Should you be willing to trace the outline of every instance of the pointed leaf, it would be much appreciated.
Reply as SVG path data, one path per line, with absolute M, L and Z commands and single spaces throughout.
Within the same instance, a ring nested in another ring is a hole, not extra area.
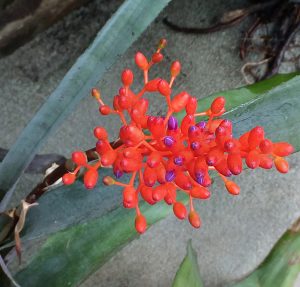
M 179 268 L 177 272 L 172 286 L 175 287 L 183 287 L 187 286 L 192 287 L 202 287 L 204 286 L 199 272 L 199 268 L 197 260 L 197 255 L 195 251 L 192 247 L 191 240 L 189 240 L 187 247 L 187 253 Z
M 233 286 L 234 287 L 274 287 L 272 286 L 289 287 L 294 286 L 295 281 L 300 273 L 300 232 L 287 231 L 274 247 L 270 253 L 261 265 L 245 279 Z

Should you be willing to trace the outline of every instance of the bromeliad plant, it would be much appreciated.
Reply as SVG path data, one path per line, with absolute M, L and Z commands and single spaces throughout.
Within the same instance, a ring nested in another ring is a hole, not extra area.
M 160 78 L 148 80 L 150 68 L 163 60 L 162 50 L 166 44 L 166 40 L 162 39 L 156 51 L 149 62 L 141 52 L 136 53 L 135 58 L 136 65 L 144 72 L 144 86 L 138 93 L 134 93 L 131 89 L 134 77 L 132 70 L 126 69 L 122 72 L 121 79 L 123 85 L 113 100 L 113 108 L 104 103 L 98 90 L 94 88 L 91 93 L 98 102 L 100 114 L 104 116 L 114 114 L 120 117 L 122 124 L 119 134 L 119 138 L 114 144 L 110 144 L 107 132 L 104 127 L 99 126 L 94 129 L 94 135 L 97 139 L 96 148 L 98 159 L 89 164 L 86 155 L 83 151 L 76 151 L 72 153 L 72 159 L 76 166 L 73 170 L 63 176 L 63 184 L 71 185 L 79 175 L 79 170 L 84 170 L 84 184 L 87 189 L 92 189 L 97 185 L 99 168 L 112 166 L 115 179 L 109 176 L 102 178 L 105 185 L 118 185 L 123 187 L 123 204 L 125 208 L 132 208 L 136 209 L 135 228 L 140 233 L 145 232 L 147 225 L 146 220 L 139 208 L 140 197 L 151 205 L 163 200 L 168 204 L 173 206 L 173 211 L 176 217 L 182 220 L 188 217 L 190 223 L 194 228 L 199 228 L 201 224 L 200 218 L 193 205 L 193 199 L 207 199 L 211 196 L 208 188 L 212 183 L 211 172 L 216 172 L 224 182 L 226 188 L 230 194 L 237 195 L 241 192 L 239 186 L 229 178 L 242 172 L 244 159 L 247 166 L 252 169 L 258 168 L 271 169 L 274 163 L 277 170 L 282 173 L 287 173 L 289 168 L 288 162 L 283 158 L 293 152 L 293 146 L 285 142 L 274 143 L 265 137 L 263 127 L 258 126 L 247 132 L 237 139 L 232 136 L 232 124 L 229 120 L 218 118 L 225 113 L 225 99 L 220 96 L 215 99 L 208 110 L 201 112 L 197 112 L 197 99 L 184 91 L 171 98 L 173 84 L 181 69 L 181 64 L 177 61 L 173 62 L 170 69 L 171 75 L 170 81 Z M 149 103 L 143 96 L 147 92 L 160 94 L 165 98 L 167 106 L 167 113 L 163 117 L 147 115 Z M 189 198 L 189 214 L 184 203 L 175 200 L 178 190 L 186 193 Z M 125 173 L 131 173 L 131 178 L 128 184 L 117 180 Z M 185 110 L 186 114 L 180 124 L 174 115 Z M 198 121 L 197 117 L 206 116 L 206 120 Z

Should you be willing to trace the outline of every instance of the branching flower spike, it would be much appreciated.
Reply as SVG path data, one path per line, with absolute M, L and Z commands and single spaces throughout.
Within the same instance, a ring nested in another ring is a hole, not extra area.
M 63 182 L 67 185 L 74 183 L 80 169 L 84 169 L 84 184 L 87 189 L 91 189 L 96 186 L 98 179 L 98 168 L 113 166 L 114 178 L 107 176 L 102 179 L 105 185 L 118 185 L 123 187 L 123 204 L 125 208 L 132 208 L 136 209 L 135 228 L 140 233 L 146 232 L 147 224 L 146 220 L 139 208 L 139 200 L 144 199 L 148 204 L 153 205 L 160 201 L 165 201 L 168 205 L 172 205 L 175 216 L 181 220 L 187 218 L 193 227 L 200 228 L 201 220 L 193 205 L 193 199 L 200 199 L 205 200 L 210 197 L 211 171 L 217 173 L 223 181 L 228 192 L 232 195 L 239 195 L 240 187 L 229 178 L 242 172 L 244 159 L 247 166 L 252 169 L 258 168 L 271 169 L 274 163 L 277 170 L 282 173 L 288 172 L 289 167 L 288 162 L 283 158 L 293 152 L 293 147 L 288 143 L 284 142 L 274 143 L 265 137 L 264 129 L 258 125 L 237 139 L 232 136 L 232 123 L 228 120 L 219 118 L 225 111 L 225 97 L 217 97 L 207 111 L 197 112 L 197 99 L 184 91 L 172 97 L 172 87 L 176 78 L 180 74 L 181 66 L 180 62 L 176 61 L 171 64 L 169 81 L 159 78 L 149 80 L 149 71 L 152 66 L 162 61 L 163 57 L 161 52 L 167 43 L 163 38 L 150 61 L 139 51 L 135 56 L 135 64 L 142 70 L 144 77 L 144 87 L 138 93 L 134 93 L 131 88 L 134 78 L 133 72 L 126 68 L 121 75 L 122 86 L 113 100 L 113 107 L 106 105 L 101 98 L 100 92 L 94 88 L 91 93 L 98 102 L 100 114 L 105 116 L 113 114 L 118 115 L 122 123 L 119 133 L 118 147 L 110 145 L 108 138 L 108 134 L 105 128 L 99 126 L 94 129 L 94 135 L 97 139 L 96 151 L 100 158 L 92 163 L 88 163 L 86 155 L 83 151 L 74 151 L 71 158 L 76 165 L 76 169 L 63 176 Z M 147 114 L 149 102 L 143 96 L 146 92 L 151 93 L 155 92 L 161 94 L 165 99 L 168 108 L 165 117 L 152 116 Z M 189 198 L 189 209 L 181 202 L 177 201 L 177 191 L 185 192 Z M 131 173 L 131 178 L 128 184 L 117 181 L 125 173 Z M 180 124 L 177 120 L 175 114 L 185 110 L 186 114 Z M 208 121 L 198 121 L 197 118 L 203 116 L 208 117 Z M 135 187 L 135 178 L 140 179 Z

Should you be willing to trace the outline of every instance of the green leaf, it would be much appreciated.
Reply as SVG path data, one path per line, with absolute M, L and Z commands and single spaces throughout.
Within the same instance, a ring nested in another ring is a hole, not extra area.
M 242 281 L 234 285 L 233 287 L 274 287 L 272 286 L 289 287 L 293 286 L 300 272 L 300 232 L 287 231 L 274 247 L 270 253 L 264 261 L 258 268 Z
M 92 44 L 78 59 L 69 71 L 56 89 L 23 131 L 4 159 L 0 167 L 0 201 L 10 189 L 5 201 L 0 204 L 0 211 L 3 211 L 13 192 L 14 186 L 22 173 L 31 161 L 42 143 L 62 122 L 80 101 L 99 80 L 107 70 L 130 46 L 156 17 L 168 3 L 171 0 L 154 0 L 150 1 L 138 0 L 126 0 L 112 17 L 101 30 Z
M 185 286 L 194 287 L 202 287 L 204 286 L 199 272 L 199 268 L 197 260 L 197 255 L 195 251 L 192 247 L 191 240 L 189 240 L 187 247 L 187 253 L 179 268 L 177 272 L 172 286 L 175 287 L 187 287 Z
M 45 287 L 76 286 L 82 281 L 95 271 L 102 265 L 125 244 L 138 236 L 134 227 L 135 211 L 126 209 L 121 206 L 120 201 L 117 202 L 118 206 L 99 218 L 90 220 L 85 223 L 81 223 L 65 230 L 57 233 L 49 238 L 27 268 L 16 275 L 16 280 L 24 287 L 38 287 L 42 285 Z M 140 206 L 142 213 L 146 216 L 148 227 L 166 216 L 171 212 L 172 208 L 164 203 L 157 204 L 154 208 L 142 202 Z M 81 207 L 77 206 L 77 208 L 85 209 L 86 205 Z M 113 190 L 107 190 L 106 192 L 113 192 Z M 178 199 L 183 199 L 183 194 Z M 77 191 L 73 190 L 74 194 Z
M 137 236 L 134 227 L 134 213 L 130 210 L 126 210 L 121 207 L 121 195 L 115 187 L 105 187 L 100 184 L 96 190 L 91 191 L 83 190 L 82 183 L 78 182 L 72 187 L 64 186 L 45 194 L 39 201 L 39 206 L 30 211 L 27 223 L 23 235 L 23 240 L 45 236 L 45 234 L 64 229 L 56 234 L 52 235 L 26 268 L 17 275 L 18 279 L 22 286 L 40 286 L 41 282 L 47 286 L 63 286 L 68 283 L 75 285 L 99 267 L 121 247 Z M 270 80 L 252 86 L 215 94 L 198 102 L 201 108 L 211 102 L 219 94 L 226 96 L 228 111 L 226 117 L 234 121 L 234 127 L 238 135 L 254 126 L 260 124 L 265 127 L 267 136 L 274 141 L 285 140 L 290 141 L 299 151 L 300 143 L 300 118 L 298 114 L 300 109 L 300 77 L 293 75 L 278 76 Z M 142 210 L 151 225 L 172 212 L 172 208 L 164 204 L 152 206 L 142 203 Z M 179 200 L 186 203 L 189 198 L 185 195 L 180 194 Z M 99 172 L 101 177 L 109 173 L 109 169 L 103 169 Z

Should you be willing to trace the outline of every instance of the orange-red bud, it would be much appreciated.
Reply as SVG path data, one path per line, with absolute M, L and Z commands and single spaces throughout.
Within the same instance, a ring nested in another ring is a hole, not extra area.
M 181 65 L 179 61 L 174 61 L 171 66 L 170 70 L 172 78 L 173 77 L 177 77 L 181 70 Z
M 230 194 L 234 195 L 238 195 L 240 192 L 240 188 L 235 182 L 231 181 L 227 181 L 225 184 L 227 190 Z
M 116 159 L 117 155 L 117 153 L 114 149 L 110 150 L 105 153 L 101 156 L 101 164 L 104 166 L 109 166 L 113 164 Z
M 71 173 L 67 173 L 63 175 L 62 180 L 64 185 L 69 185 L 73 184 L 76 178 L 75 174 Z
M 150 92 L 154 92 L 158 91 L 158 85 L 162 79 L 161 78 L 158 78 L 151 80 L 147 83 L 146 82 L 145 89 L 146 91 Z
M 186 92 L 184 91 L 176 95 L 175 96 L 172 100 L 171 103 L 172 109 L 175 111 L 173 112 L 178 112 L 185 108 L 190 98 L 190 95 Z
M 273 153 L 278 156 L 281 157 L 287 156 L 294 152 L 294 147 L 290 144 L 286 142 L 278 142 L 273 144 Z
M 160 53 L 154 53 L 152 56 L 152 62 L 154 63 L 158 63 L 162 61 L 163 59 L 163 55 Z
M 142 214 L 138 215 L 137 214 L 135 221 L 135 227 L 137 231 L 137 232 L 141 234 L 145 232 L 147 228 L 147 224 L 146 219 Z
M 98 126 L 94 128 L 94 135 L 97 139 L 101 140 L 105 140 L 109 137 L 108 136 L 107 132 L 105 128 L 100 126 Z
M 195 186 L 191 189 L 190 194 L 192 197 L 200 199 L 207 199 L 210 197 L 210 193 L 209 190 L 204 187 L 203 187 L 199 185 L 197 186 Z
M 260 143 L 264 138 L 264 129 L 262 127 L 258 126 L 257 126 L 250 131 L 248 139 L 248 144 L 250 149 L 255 149 Z
M 158 84 L 158 89 L 159 93 L 166 97 L 171 95 L 171 88 L 169 86 L 168 82 L 164 80 L 160 80 Z
M 148 69 L 148 62 L 146 57 L 141 52 L 137 52 L 135 56 L 135 62 L 138 67 L 142 70 L 144 70 L 144 71 Z
M 193 210 L 193 211 L 190 212 L 188 217 L 189 219 L 190 224 L 195 228 L 200 228 L 201 224 L 201 221 L 199 216 L 197 212 Z
M 274 162 L 275 164 L 276 169 L 281 173 L 287 173 L 289 170 L 289 165 L 287 161 L 283 158 L 279 157 L 276 157 Z
M 87 163 L 87 158 L 85 153 L 81 151 L 76 151 L 72 153 L 72 161 L 79 166 L 84 165 Z
M 218 97 L 212 102 L 211 107 L 211 112 L 214 114 L 218 114 L 224 109 L 225 105 L 225 98 L 223 97 Z
M 185 205 L 183 203 L 179 202 L 175 202 L 173 205 L 173 211 L 176 217 L 181 220 L 185 219 L 187 215 L 187 211 Z
M 98 178 L 98 173 L 96 169 L 92 168 L 91 168 L 85 173 L 84 178 L 84 184 L 87 189 L 92 189 L 96 186 Z
M 111 110 L 109 106 L 107 105 L 103 105 L 99 107 L 99 112 L 103 115 L 109 115 L 111 112 Z
M 121 78 L 122 82 L 125 87 L 129 87 L 133 82 L 133 77 L 134 79 L 133 72 L 129 69 L 125 69 L 122 73 Z

